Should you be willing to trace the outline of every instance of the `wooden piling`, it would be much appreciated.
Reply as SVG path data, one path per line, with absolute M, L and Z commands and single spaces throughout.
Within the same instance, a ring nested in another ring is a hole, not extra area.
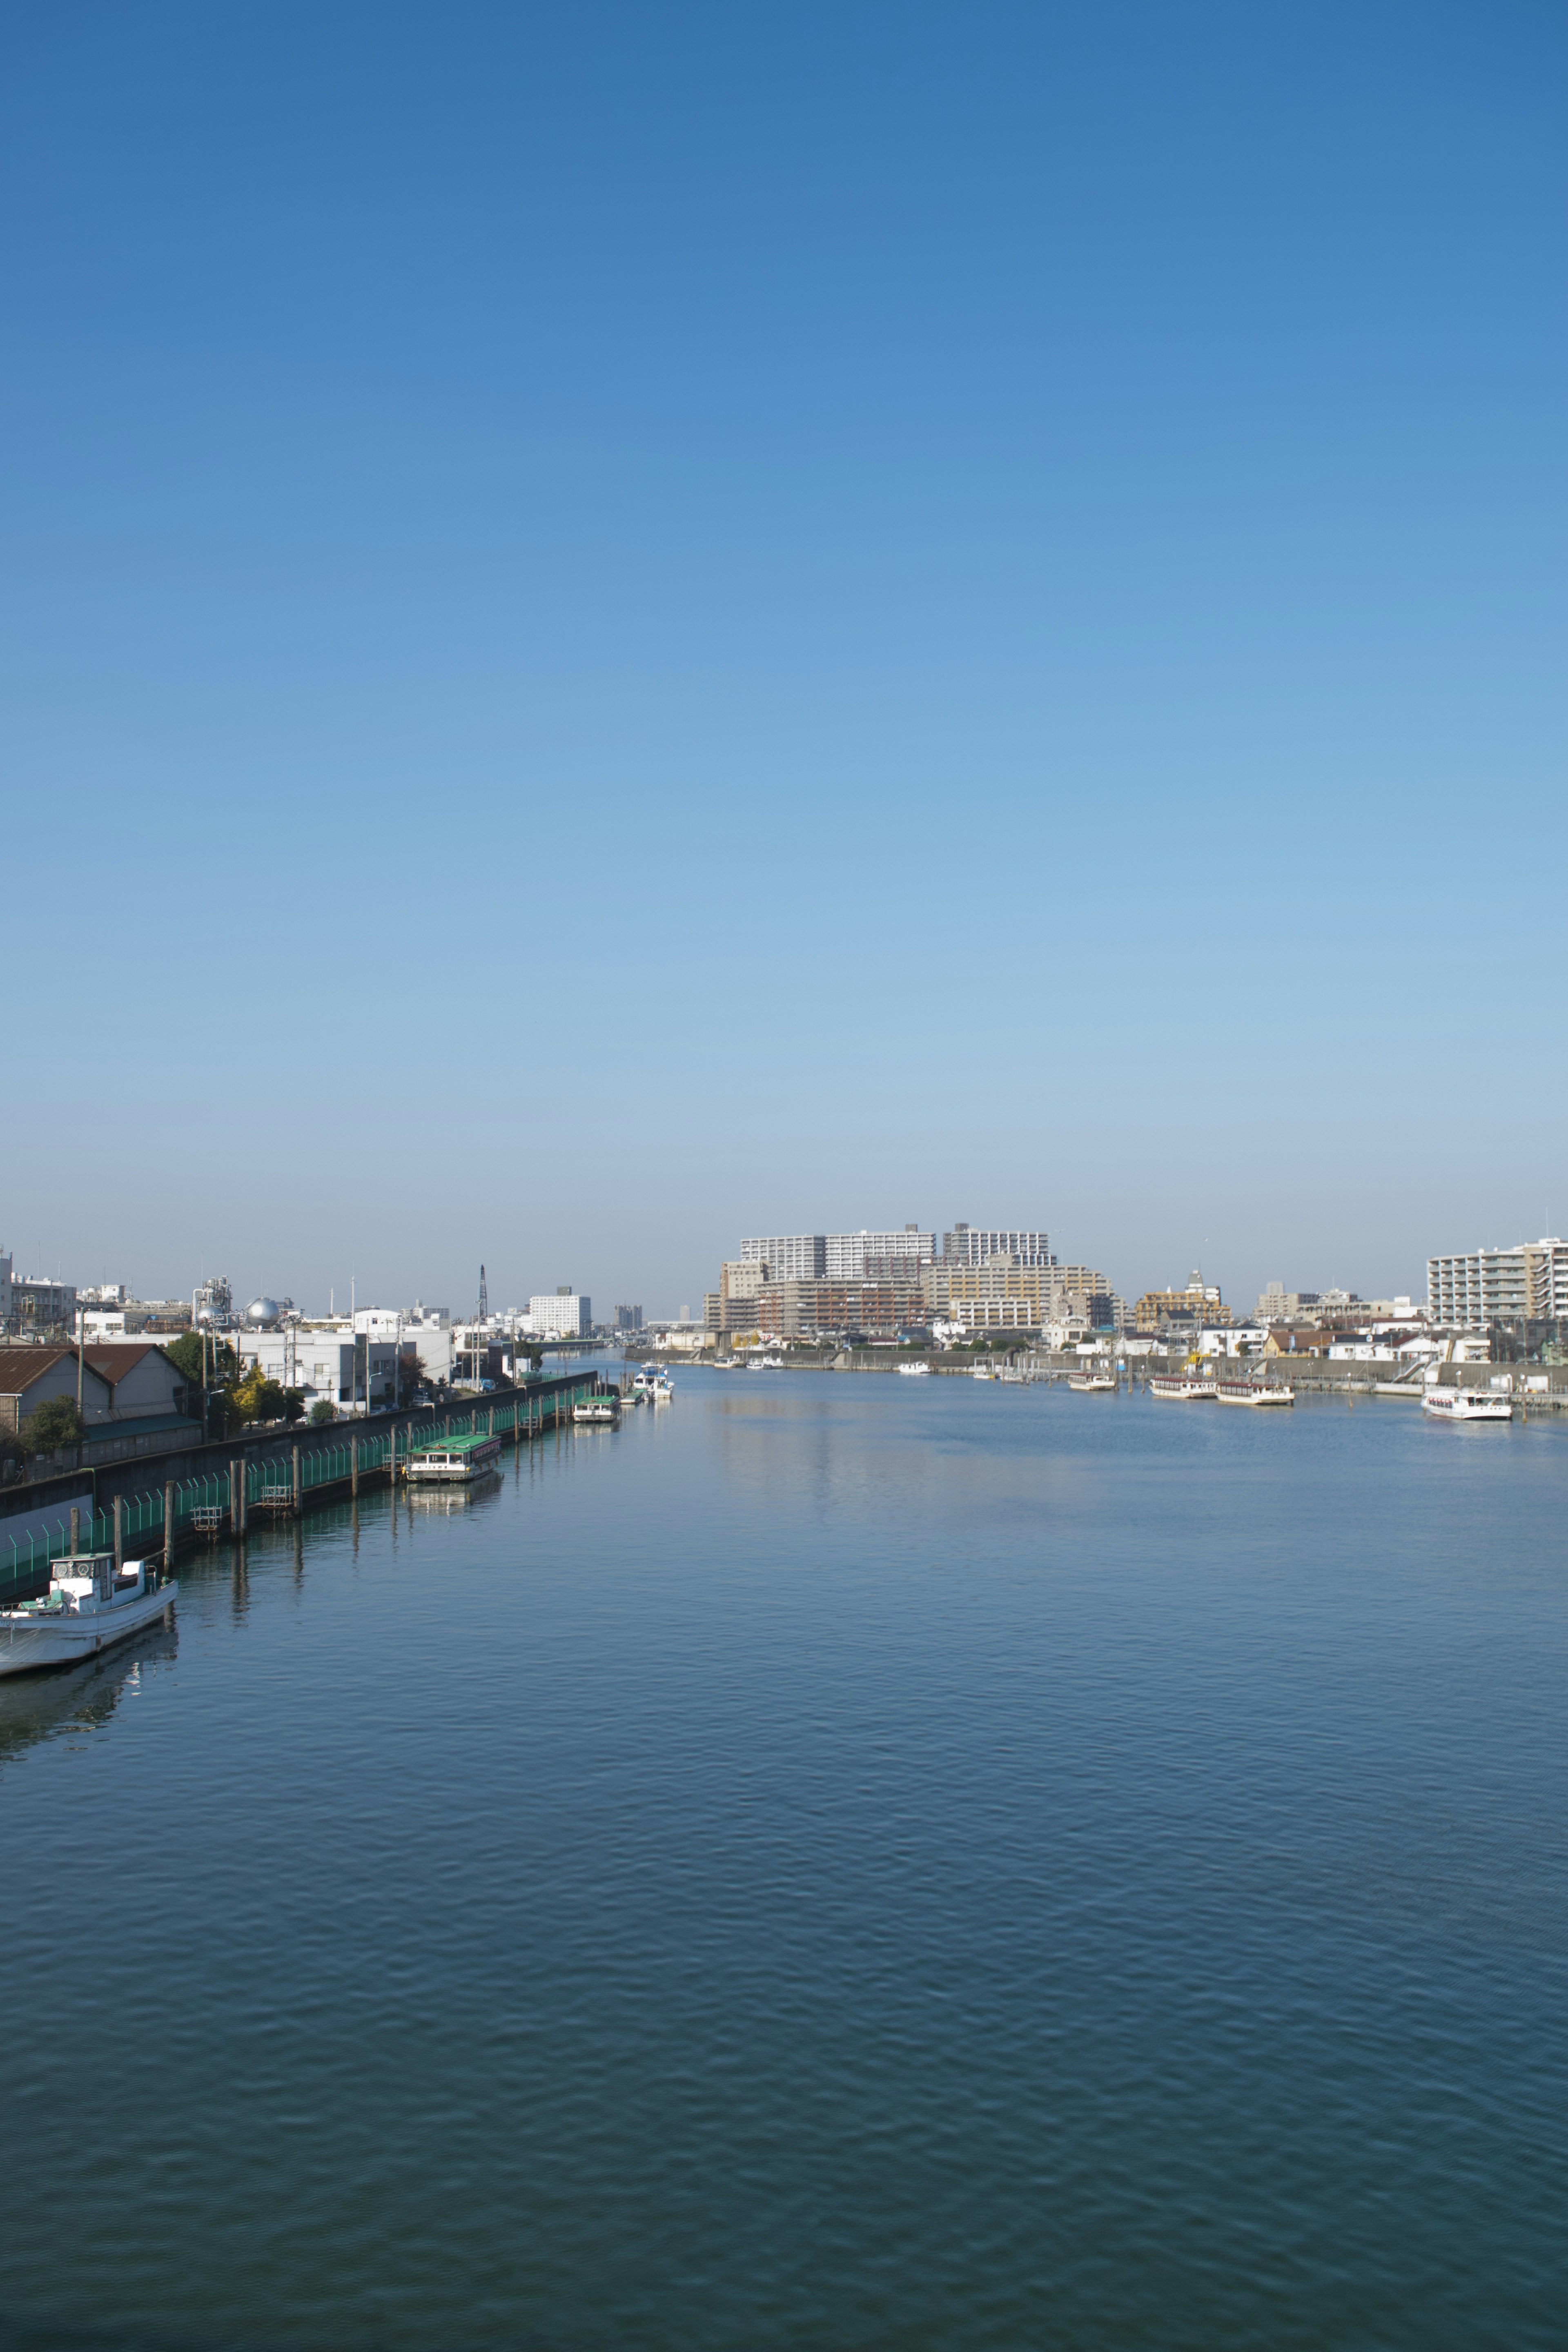
M 171 1481 L 164 1486 L 163 1533 L 163 1566 L 166 1573 L 173 1570 L 174 1552 L 174 1486 Z
M 357 1498 L 359 1488 L 359 1446 L 357 1435 L 351 1436 L 350 1446 L 350 1473 L 351 1496 Z
M 229 1465 L 231 1535 L 237 1537 L 241 1531 L 241 1486 L 240 1464 L 237 1459 L 231 1459 Z
M 69 1522 L 69 1542 L 70 1555 L 73 1559 L 78 1555 L 79 1548 L 79 1526 L 80 1517 L 79 1507 L 74 1506 L 70 1508 Z
M 301 1452 L 297 1444 L 292 1450 L 292 1507 L 296 1517 L 300 1515 L 302 1505 Z
M 114 1568 L 117 1574 L 123 1563 L 122 1522 L 122 1496 L 117 1493 L 113 1499 L 112 1511 L 112 1541 Z

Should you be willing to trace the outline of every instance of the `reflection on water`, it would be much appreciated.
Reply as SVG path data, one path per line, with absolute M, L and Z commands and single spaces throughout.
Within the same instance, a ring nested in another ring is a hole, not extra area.
M 1568 2158 L 1568 2034 L 1564 2029 L 1568 1431 L 1515 1427 L 1470 1445 L 1403 1405 L 1206 1416 L 1040 1390 L 798 1373 L 771 1383 L 684 1382 L 673 1410 L 526 1447 L 486 1486 L 408 1496 L 379 1487 L 184 1565 L 177 1627 L 105 1664 L 0 1692 L 0 1977 L 69 2027 L 11 2036 L 2 2116 L 16 2212 L 0 2239 L 0 2340 L 394 2352 L 555 2346 L 583 2352 L 794 2352 L 794 2347 L 1273 2352 L 1340 2345 L 1560 2352 Z
M 146 1679 L 174 1661 L 178 1646 L 177 1625 L 156 1625 L 106 1655 L 73 1666 L 45 1669 L 0 1680 L 0 1765 L 37 1742 L 64 1733 L 91 1732 L 108 1724 L 124 1696 L 137 1695 Z

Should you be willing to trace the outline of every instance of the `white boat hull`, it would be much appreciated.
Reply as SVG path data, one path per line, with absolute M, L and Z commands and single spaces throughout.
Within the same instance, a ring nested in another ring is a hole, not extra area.
M 1511 1422 L 1512 1405 L 1509 1398 L 1487 1392 L 1436 1389 L 1429 1389 L 1423 1398 L 1423 1410 L 1436 1419 L 1452 1422 Z
M 26 1617 L 15 1612 L 0 1612 L 0 1677 L 48 1667 L 78 1664 L 121 1643 L 159 1621 L 172 1617 L 178 1582 L 171 1581 L 157 1590 L 91 1613 Z

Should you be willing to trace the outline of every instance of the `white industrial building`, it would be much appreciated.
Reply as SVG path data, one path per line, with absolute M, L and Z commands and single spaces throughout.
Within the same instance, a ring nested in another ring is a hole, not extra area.
M 1559 1237 L 1542 1237 L 1540 1241 L 1427 1259 L 1429 1321 L 1448 1328 L 1480 1330 L 1497 1322 L 1568 1319 L 1568 1246 Z
M 355 1331 L 352 1325 L 314 1325 L 300 1322 L 270 1329 L 240 1329 L 234 1334 L 242 1372 L 259 1363 L 264 1377 L 303 1392 L 307 1407 L 321 1400 L 330 1401 L 342 1416 L 390 1409 L 396 1403 L 398 1347 L 395 1339 L 380 1339 Z
M 528 1336 L 542 1339 L 588 1339 L 592 1332 L 592 1300 L 585 1295 L 574 1294 L 568 1286 L 552 1294 L 531 1295 L 527 1320 Z

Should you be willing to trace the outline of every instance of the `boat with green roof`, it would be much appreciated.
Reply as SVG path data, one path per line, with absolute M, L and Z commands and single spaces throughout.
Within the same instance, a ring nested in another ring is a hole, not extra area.
M 500 1466 L 501 1439 L 480 1431 L 436 1438 L 416 1445 L 402 1466 L 404 1478 L 412 1485 L 433 1483 L 467 1483 Z

